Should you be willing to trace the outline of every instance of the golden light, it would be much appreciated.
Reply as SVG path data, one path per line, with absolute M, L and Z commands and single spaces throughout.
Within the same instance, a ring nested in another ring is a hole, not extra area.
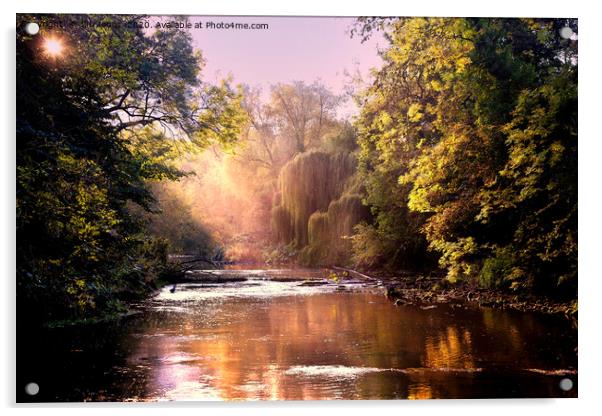
M 64 46 L 60 39 L 54 38 L 46 38 L 43 45 L 45 53 L 49 56 L 55 58 L 62 55 L 64 48 Z

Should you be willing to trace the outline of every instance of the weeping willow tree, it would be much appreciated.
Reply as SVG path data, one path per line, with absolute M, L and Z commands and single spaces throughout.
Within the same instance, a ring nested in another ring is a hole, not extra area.
M 291 221 L 291 217 L 288 211 L 281 205 L 277 205 L 272 208 L 271 215 L 271 227 L 274 240 L 278 243 L 288 243 L 293 239 Z
M 300 261 L 304 264 L 344 264 L 350 260 L 352 251 L 352 237 L 355 226 L 369 217 L 369 209 L 362 202 L 362 196 L 358 194 L 345 194 L 331 202 L 326 212 L 316 212 L 310 216 L 308 223 L 308 233 L 309 243 L 300 254 Z
M 343 263 L 348 258 L 351 251 L 350 243 L 347 238 L 352 235 L 354 226 L 369 215 L 367 208 L 363 206 L 356 175 L 357 161 L 353 153 L 348 151 L 330 151 L 319 149 L 314 149 L 298 155 L 283 167 L 279 176 L 279 191 L 272 209 L 272 234 L 276 242 L 289 245 L 300 251 L 299 261 L 303 264 Z
M 279 176 L 280 200 L 273 210 L 273 234 L 278 237 L 279 241 L 292 244 L 296 248 L 301 248 L 308 244 L 308 220 L 315 211 L 326 211 L 333 200 L 338 199 L 346 188 L 356 169 L 356 159 L 350 152 L 339 152 L 333 153 L 315 149 L 298 155 L 283 167 Z

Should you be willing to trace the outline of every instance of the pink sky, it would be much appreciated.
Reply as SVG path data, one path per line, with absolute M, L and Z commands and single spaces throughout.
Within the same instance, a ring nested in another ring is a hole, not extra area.
M 358 38 L 351 39 L 347 30 L 355 18 L 317 17 L 264 17 L 190 16 L 190 23 L 201 22 L 267 23 L 270 29 L 264 30 L 218 29 L 191 29 L 195 46 L 201 50 L 206 61 L 203 79 L 213 82 L 231 74 L 236 83 L 244 83 L 254 86 L 260 85 L 266 94 L 271 84 L 300 80 L 310 83 L 319 78 L 336 93 L 342 93 L 346 78 L 344 74 L 345 69 L 352 74 L 357 67 L 365 77 L 371 68 L 380 66 L 381 60 L 377 53 L 377 46 L 384 46 L 384 41 L 379 35 L 362 44 Z M 354 107 L 352 103 L 348 103 L 341 113 L 346 114 L 353 112 Z

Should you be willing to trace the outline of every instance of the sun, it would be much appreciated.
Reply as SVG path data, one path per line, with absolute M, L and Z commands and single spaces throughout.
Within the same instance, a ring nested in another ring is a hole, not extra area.
M 60 39 L 54 38 L 46 38 L 43 46 L 46 54 L 51 57 L 58 57 L 62 55 L 64 48 L 64 46 Z

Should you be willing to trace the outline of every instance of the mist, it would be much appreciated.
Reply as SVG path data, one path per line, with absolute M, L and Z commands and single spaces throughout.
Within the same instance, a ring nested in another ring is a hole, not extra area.
M 188 154 L 180 160 L 178 168 L 190 174 L 177 181 L 163 182 L 152 187 L 161 211 L 150 219 L 158 235 L 169 239 L 174 252 L 208 257 L 223 256 L 228 262 L 245 263 L 278 263 L 301 262 L 313 264 L 327 261 L 332 258 L 321 245 L 332 243 L 345 245 L 342 238 L 350 236 L 354 225 L 366 217 L 367 210 L 361 208 L 360 190 L 354 180 L 357 169 L 355 131 L 347 121 L 337 118 L 337 109 L 346 102 L 344 97 L 336 95 L 318 81 L 310 85 L 300 82 L 273 85 L 267 101 L 261 89 L 245 86 L 243 104 L 247 120 L 237 144 L 229 148 L 214 146 L 196 154 Z M 186 231 L 187 240 L 196 240 L 197 244 L 178 244 L 170 227 L 184 227 L 193 229 L 193 235 Z M 168 220 L 173 214 L 173 200 L 177 200 L 179 215 L 188 217 Z M 320 238 L 316 238 L 319 214 L 330 218 L 330 223 L 321 221 Z M 336 257 L 341 258 L 340 249 Z

